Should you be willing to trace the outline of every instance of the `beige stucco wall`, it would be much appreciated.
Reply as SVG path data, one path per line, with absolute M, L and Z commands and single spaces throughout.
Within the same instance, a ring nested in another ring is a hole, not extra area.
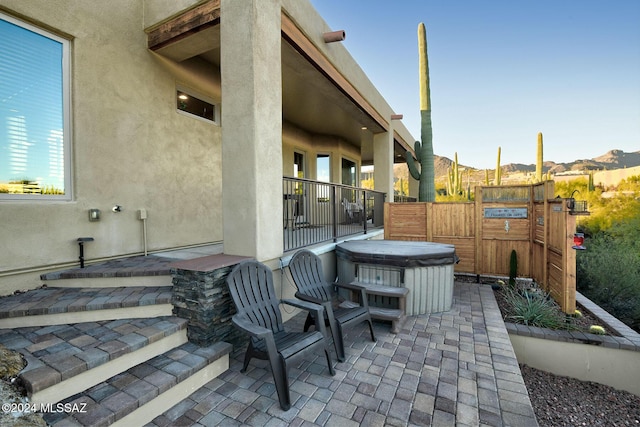
M 585 381 L 592 381 L 630 392 L 640 396 L 640 383 L 639 379 L 640 365 L 640 352 L 578 343 L 563 342 L 509 334 L 510 339 L 519 362 L 544 371 L 559 375 L 567 376 Z
M 222 134 L 221 127 L 176 113 L 175 84 L 186 86 L 219 101 L 222 95 L 220 71 L 196 60 L 178 65 L 147 51 L 145 30 L 202 1 L 187 0 L 117 0 L 106 2 L 79 0 L 52 1 L 48 0 L 2 0 L 2 6 L 34 23 L 72 36 L 72 164 L 73 200 L 69 202 L 0 202 L 0 223 L 8 225 L 0 228 L 3 255 L 0 259 L 0 294 L 39 286 L 39 273 L 78 264 L 77 237 L 91 236 L 96 240 L 86 245 L 85 256 L 88 262 L 113 257 L 142 253 L 144 248 L 138 210 L 147 209 L 147 247 L 151 251 L 223 241 L 222 188 Z M 321 38 L 322 32 L 331 30 L 308 1 L 278 0 L 283 12 L 290 16 L 336 67 L 385 118 L 394 113 L 341 43 L 325 44 Z M 277 168 L 287 175 L 287 165 L 293 165 L 293 149 L 305 149 L 308 169 L 313 178 L 316 153 L 331 154 L 332 182 L 341 182 L 341 158 L 348 158 L 360 166 L 360 149 L 335 138 L 294 132 L 290 135 L 283 128 L 282 165 Z M 89 208 L 102 210 L 101 222 L 88 222 Z M 409 141 L 414 139 L 399 121 L 394 128 Z M 122 205 L 122 212 L 115 213 L 110 210 L 115 205 Z
M 75 241 L 79 236 L 91 236 L 96 240 L 86 245 L 86 260 L 143 252 L 142 223 L 136 214 L 139 209 L 147 209 L 148 249 L 153 250 L 220 241 L 222 237 L 220 200 L 221 194 L 221 132 L 218 126 L 177 113 L 175 103 L 176 77 L 146 49 L 146 35 L 143 30 L 143 2 L 126 0 L 103 2 L 79 0 L 67 0 L 64 7 L 48 0 L 3 0 L 3 6 L 33 20 L 72 36 L 72 178 L 74 187 L 73 200 L 69 202 L 0 202 L 0 223 L 11 225 L 0 229 L 3 250 L 0 259 L 0 295 L 5 287 L 16 286 L 2 279 L 28 268 L 44 268 L 77 262 L 78 247 Z M 98 208 L 103 212 L 100 222 L 88 222 L 88 208 Z M 206 95 L 215 97 L 212 87 L 198 88 Z M 113 213 L 111 209 L 116 204 L 122 206 L 122 213 Z
M 145 29 L 167 20 L 184 10 L 188 9 L 202 2 L 202 0 L 143 0 L 143 24 Z

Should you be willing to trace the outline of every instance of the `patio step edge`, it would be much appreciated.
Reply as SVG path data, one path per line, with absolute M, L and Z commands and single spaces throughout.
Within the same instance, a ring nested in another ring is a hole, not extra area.
M 128 287 L 135 287 L 139 286 L 148 287 L 171 286 L 172 279 L 171 275 L 153 275 L 131 276 L 124 275 L 122 276 L 109 276 L 89 277 L 63 278 L 42 280 L 43 284 L 53 287 L 64 288 L 105 288 Z
M 131 368 L 181 345 L 187 342 L 186 329 L 183 329 L 158 341 L 145 346 L 133 352 L 128 353 L 100 365 L 87 370 L 66 380 L 59 382 L 40 391 L 33 393 L 30 398 L 31 402 L 37 405 L 46 404 L 52 404 L 81 392 Z
M 102 309 L 72 312 L 67 312 L 51 314 L 33 315 L 5 318 L 0 319 L 0 329 L 11 329 L 25 327 L 43 327 L 73 323 L 82 323 L 115 320 L 126 318 L 132 319 L 161 317 L 172 315 L 173 305 L 169 303 L 165 304 L 155 304 L 151 305 L 109 309 Z
M 48 413 L 43 416 L 50 426 L 87 425 L 104 425 L 121 426 L 144 425 L 156 418 L 203 386 L 229 369 L 229 356 L 232 346 L 224 342 L 219 342 L 207 347 L 200 347 L 192 343 L 186 343 L 129 369 L 121 375 L 112 377 L 83 392 L 63 400 L 61 404 L 73 408 L 82 408 L 82 412 L 60 414 Z
M 89 384 L 93 385 L 119 372 L 186 342 L 187 320 L 172 316 L 144 319 L 122 319 L 111 321 L 56 325 L 45 327 L 27 327 L 0 331 L 0 343 L 13 350 L 21 353 L 27 364 L 19 374 L 19 379 L 32 401 L 39 403 L 53 403 L 84 389 Z
M 171 314 L 172 286 L 145 286 L 125 287 L 77 288 L 44 287 L 0 299 L 0 328 L 14 328 L 30 326 L 48 326 L 52 324 L 66 324 L 90 321 L 111 320 L 121 318 L 140 318 Z

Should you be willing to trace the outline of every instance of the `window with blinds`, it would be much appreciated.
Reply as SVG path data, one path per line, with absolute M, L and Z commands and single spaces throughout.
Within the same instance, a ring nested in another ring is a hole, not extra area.
M 34 199 L 38 200 L 53 199 L 70 199 L 71 175 L 70 171 L 69 86 L 70 65 L 69 58 L 69 41 L 4 14 L 0 13 L 0 199 Z

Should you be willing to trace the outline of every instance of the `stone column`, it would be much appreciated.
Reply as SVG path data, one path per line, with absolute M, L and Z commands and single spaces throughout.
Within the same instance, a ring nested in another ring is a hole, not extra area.
M 177 316 L 188 320 L 187 333 L 188 340 L 201 346 L 208 346 L 220 341 L 224 341 L 233 345 L 233 354 L 239 354 L 246 346 L 248 339 L 245 334 L 233 326 L 231 318 L 236 312 L 226 281 L 227 277 L 235 265 L 246 258 L 220 254 L 188 260 L 179 261 L 171 265 L 172 280 L 173 286 L 172 294 L 173 314 Z
M 282 254 L 283 242 L 283 230 L 273 224 L 282 224 L 283 212 L 282 184 L 282 106 L 281 61 L 281 0 L 221 0 L 221 59 L 223 192 L 222 203 L 223 211 L 224 253 L 229 254 L 255 257 L 259 261 L 276 258 Z

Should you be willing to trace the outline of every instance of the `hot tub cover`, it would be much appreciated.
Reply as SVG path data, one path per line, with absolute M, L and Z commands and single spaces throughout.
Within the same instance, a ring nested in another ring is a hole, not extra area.
M 336 256 L 341 259 L 349 260 L 355 263 L 372 264 L 380 264 L 399 267 L 423 267 L 447 265 L 458 263 L 459 259 L 455 252 L 454 245 L 429 242 L 399 241 L 388 240 L 361 240 L 344 242 L 336 246 Z

